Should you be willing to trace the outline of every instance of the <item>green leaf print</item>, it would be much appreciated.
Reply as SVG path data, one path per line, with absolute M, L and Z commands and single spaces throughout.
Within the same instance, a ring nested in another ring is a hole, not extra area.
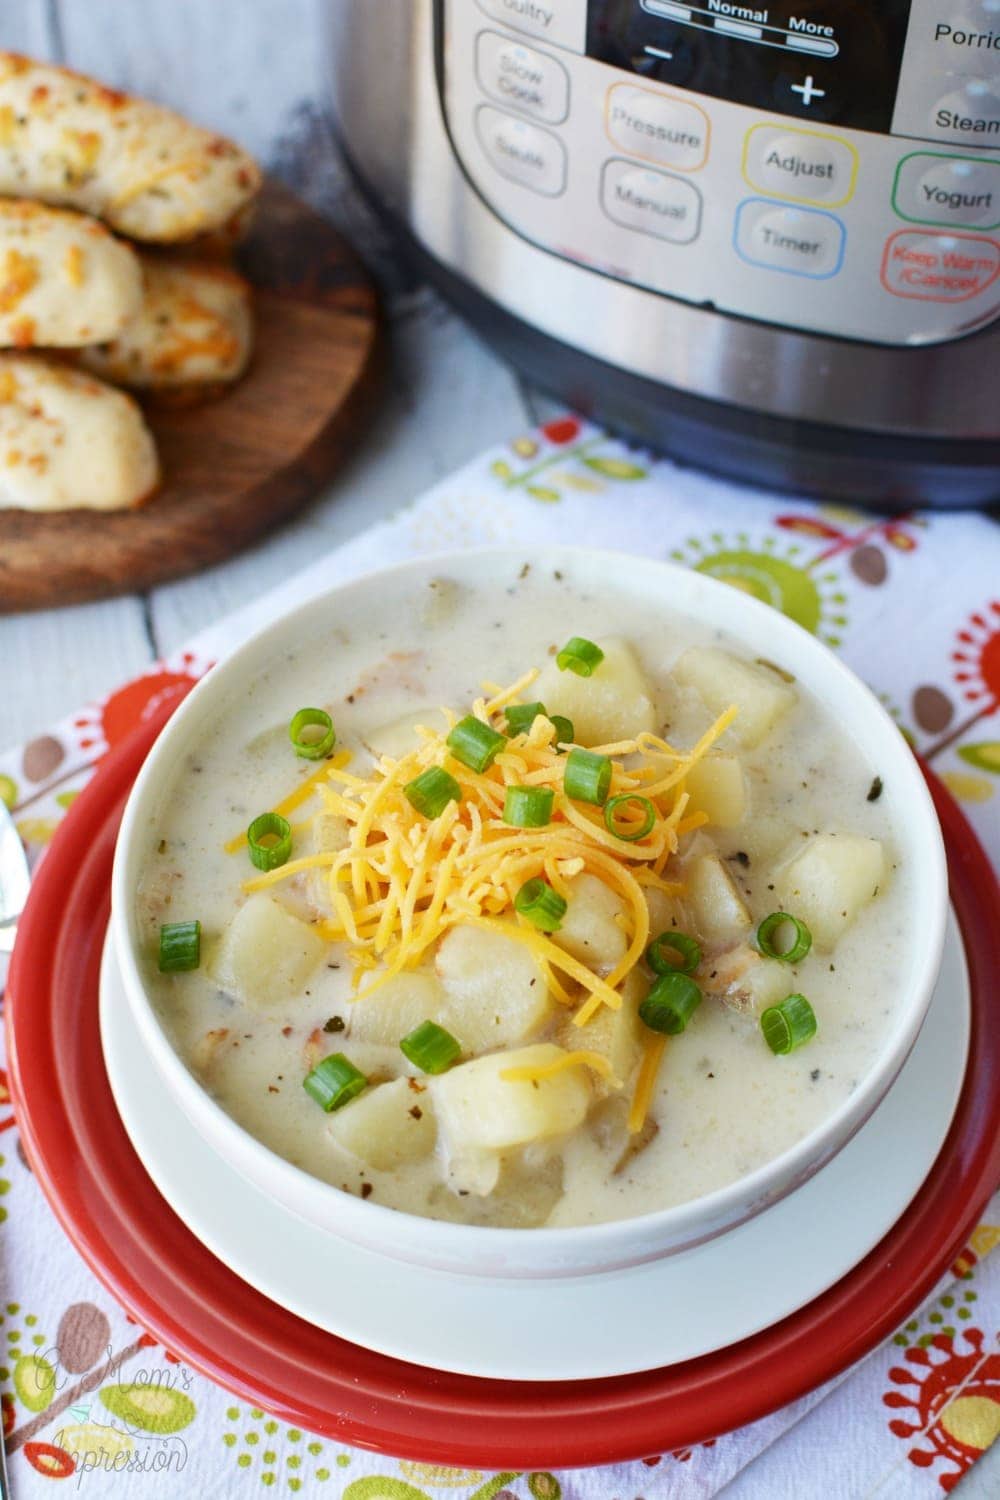
M 995 741 L 959 747 L 958 752 L 959 756 L 968 763 L 979 769 L 991 772 L 995 774 L 1000 774 L 1000 741 Z
M 54 1369 L 48 1361 L 35 1354 L 18 1358 L 13 1371 L 13 1381 L 16 1393 L 23 1405 L 31 1412 L 38 1413 L 45 1411 L 51 1403 L 55 1394 L 56 1378 Z
M 190 1424 L 196 1413 L 195 1405 L 187 1396 L 166 1386 L 138 1384 L 101 1387 L 99 1395 L 106 1408 L 130 1427 L 161 1435 L 174 1434 Z
M 586 456 L 580 460 L 585 466 L 607 478 L 622 481 L 632 481 L 647 478 L 647 470 L 631 462 L 616 458 L 596 456 Z
M 342 1500 L 431 1500 L 426 1492 L 398 1478 L 377 1475 L 364 1477 L 349 1484 L 343 1492 Z
M 560 501 L 562 497 L 559 491 L 552 488 L 539 485 L 529 485 L 527 488 L 527 493 L 537 500 L 548 503 L 552 503 Z

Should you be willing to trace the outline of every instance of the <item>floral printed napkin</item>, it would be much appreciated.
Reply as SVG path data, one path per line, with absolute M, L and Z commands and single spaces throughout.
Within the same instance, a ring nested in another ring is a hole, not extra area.
M 576 1500 L 707 1500 L 728 1485 L 739 1500 L 839 1500 L 929 1497 L 951 1489 L 1000 1432 L 1000 1254 L 1000 1194 L 932 1299 L 886 1344 L 847 1375 L 769 1418 L 701 1446 L 608 1468 L 552 1474 L 455 1470 L 371 1455 L 292 1428 L 238 1402 L 143 1333 L 115 1306 L 62 1235 L 20 1153 L 4 1080 L 0 1093 L 0 1275 L 0 1384 L 14 1499 L 47 1496 L 62 1479 L 115 1497 L 250 1497 L 266 1490 L 359 1500 Z M 253 605 L 210 628 L 179 654 L 22 746 L 0 755 L 0 789 L 33 861 L 40 857 L 64 813 L 109 747 L 259 625 L 335 582 L 414 555 L 479 545 L 584 540 L 590 545 L 670 558 L 763 598 L 837 649 L 865 678 L 965 809 L 997 866 L 1000 850 L 1000 528 L 983 516 L 916 514 L 889 518 L 735 487 L 636 451 L 569 416 L 484 455 L 394 518 L 373 528 Z M 780 1440 L 780 1463 L 768 1458 Z

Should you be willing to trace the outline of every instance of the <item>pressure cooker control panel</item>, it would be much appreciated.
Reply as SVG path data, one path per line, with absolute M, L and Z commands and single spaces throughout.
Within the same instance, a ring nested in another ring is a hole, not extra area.
M 466 173 L 490 208 L 520 235 L 553 253 L 615 278 L 683 300 L 799 329 L 901 345 L 940 342 L 970 332 L 1000 316 L 1000 0 L 805 0 L 767 4 L 705 0 L 444 0 L 443 91 L 449 130 Z

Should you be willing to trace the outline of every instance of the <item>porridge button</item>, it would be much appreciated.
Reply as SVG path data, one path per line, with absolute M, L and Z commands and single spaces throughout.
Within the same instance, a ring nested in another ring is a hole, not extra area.
M 506 177 L 543 195 L 557 196 L 564 190 L 566 179 L 566 151 L 559 139 L 550 132 L 490 106 L 482 106 L 477 113 L 477 133 L 484 151 L 496 170 Z
M 708 117 L 700 107 L 682 99 L 627 84 L 615 84 L 608 91 L 606 102 L 606 130 L 612 142 L 627 153 L 645 158 L 685 171 L 693 171 L 703 167 L 708 155 L 710 128 Z
M 843 224 L 832 214 L 811 210 L 777 206 L 772 202 L 751 199 L 744 202 L 738 211 L 735 234 L 735 245 L 738 253 L 747 262 L 773 270 L 820 279 L 836 276 L 843 262 L 846 234 Z

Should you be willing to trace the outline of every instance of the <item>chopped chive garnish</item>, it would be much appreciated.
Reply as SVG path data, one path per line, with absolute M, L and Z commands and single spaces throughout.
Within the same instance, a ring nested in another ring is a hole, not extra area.
M 293 849 L 290 823 L 278 813 L 266 812 L 253 819 L 247 831 L 248 856 L 256 868 L 265 872 L 275 869 L 287 862 Z
M 324 1058 L 303 1080 L 303 1086 L 313 1099 L 327 1112 L 337 1110 L 354 1098 L 366 1088 L 368 1081 L 365 1075 L 356 1068 L 343 1053 L 335 1053 Z
M 506 791 L 503 815 L 503 821 L 511 826 L 528 828 L 543 827 L 550 823 L 555 792 L 550 788 L 517 786 L 509 786 Z
M 604 652 L 594 643 L 582 637 L 572 637 L 558 653 L 555 661 L 560 671 L 569 670 L 582 677 L 590 677 L 604 658 Z
M 414 808 L 429 819 L 438 817 L 450 801 L 461 801 L 461 788 L 456 779 L 440 767 L 430 767 L 404 787 L 404 793 Z
M 803 995 L 796 993 L 788 996 L 778 1005 L 764 1010 L 760 1018 L 760 1026 L 765 1040 L 774 1054 L 786 1055 L 809 1041 L 817 1032 L 817 1020 L 811 1004 Z
M 159 954 L 158 965 L 160 972 L 166 973 L 191 971 L 199 968 L 201 928 L 198 920 L 161 925 L 159 935 Z
M 612 772 L 612 762 L 608 756 L 577 748 L 569 751 L 564 772 L 564 790 L 570 798 L 600 806 L 606 801 L 610 787 Z
M 651 832 L 655 824 L 655 810 L 651 800 L 635 793 L 624 793 L 608 800 L 604 807 L 604 819 L 607 830 L 622 841 L 635 841 L 643 838 Z M 632 806 L 642 811 L 642 822 L 625 821 L 619 814 L 628 814 Z
M 573 723 L 570 719 L 560 715 L 548 715 L 556 731 L 556 740 L 557 752 L 561 746 L 573 743 L 575 736 L 575 731 Z
M 536 877 L 523 884 L 517 893 L 514 902 L 515 910 L 543 932 L 553 932 L 559 929 L 567 908 L 567 902 L 542 877 Z
M 446 743 L 453 756 L 466 766 L 476 772 L 481 773 L 488 769 L 506 742 L 505 736 L 494 730 L 488 724 L 469 714 L 457 723 L 447 737 Z
M 696 984 L 685 974 L 678 972 L 670 972 L 659 976 L 639 1007 L 639 1017 L 652 1030 L 667 1035 L 678 1035 L 685 1030 L 692 1015 L 702 1000 L 702 993 Z
M 673 973 L 692 974 L 701 962 L 702 952 L 700 945 L 694 938 L 686 934 L 670 930 L 662 933 L 651 942 L 646 951 L 646 959 L 652 969 L 659 975 Z
M 810 930 L 801 920 L 785 912 L 776 911 L 764 918 L 758 926 L 756 934 L 756 946 L 764 956 L 790 964 L 795 963 L 807 956 L 812 946 L 812 936 Z M 792 928 L 790 943 L 784 941 L 787 934 L 783 929 Z M 782 940 L 782 947 L 777 940 Z
M 545 706 L 539 702 L 517 705 L 511 704 L 506 707 L 505 714 L 508 731 L 511 735 L 526 733 L 530 728 L 535 718 L 541 715 L 546 716 Z
M 431 1020 L 426 1020 L 400 1041 L 400 1049 L 409 1061 L 426 1073 L 435 1075 L 447 1071 L 461 1054 L 461 1045 L 454 1036 Z
M 290 721 L 288 733 L 296 754 L 302 758 L 319 760 L 329 754 L 336 742 L 336 734 L 330 714 L 321 709 L 309 707 L 298 710 Z

